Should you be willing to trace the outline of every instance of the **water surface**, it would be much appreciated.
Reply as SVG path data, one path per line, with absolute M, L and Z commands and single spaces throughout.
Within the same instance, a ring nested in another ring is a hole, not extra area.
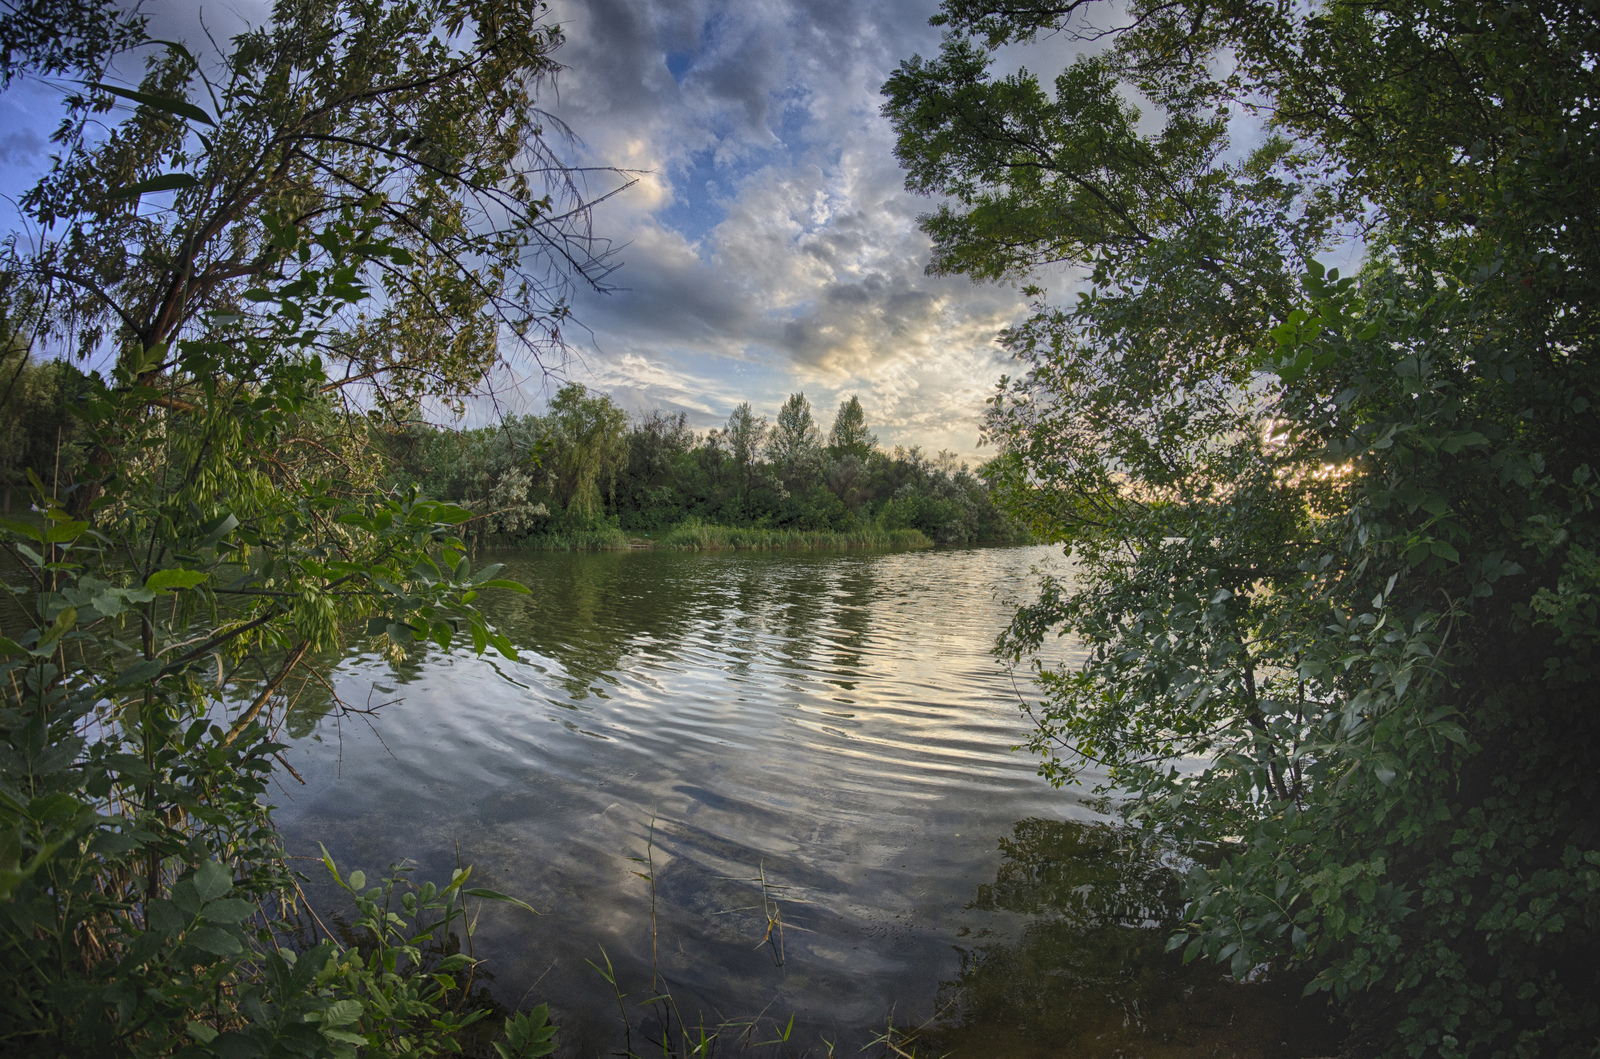
M 306 706 L 291 718 L 291 762 L 307 784 L 278 790 L 279 823 L 292 850 L 311 851 L 320 839 L 345 866 L 373 870 L 410 857 L 423 877 L 446 878 L 458 855 L 475 866 L 475 881 L 527 899 L 544 917 L 496 906 L 486 909 L 476 944 L 504 1004 L 550 1002 L 561 1026 L 562 1055 L 615 1054 L 626 1044 L 615 995 L 591 964 L 612 961 L 639 1052 L 654 1023 L 632 1004 L 652 996 L 652 966 L 666 980 L 684 1017 L 713 1025 L 760 1019 L 746 1040 L 766 1040 L 793 1015 L 790 1051 L 854 1053 L 886 1026 L 936 1020 L 926 1044 L 970 1055 L 1097 1054 L 1209 1054 L 1226 1037 L 1234 1054 L 1272 1054 L 1273 1020 L 1242 1045 L 1206 1024 L 1224 1008 L 1193 1003 L 1195 986 L 1132 931 L 1148 910 L 1095 911 L 1084 895 L 1117 889 L 1118 841 L 1080 791 L 1051 789 L 1013 746 L 1027 738 L 1017 680 L 988 653 L 1016 595 L 1026 595 L 1034 566 L 1061 561 L 1046 547 L 886 553 L 637 553 L 496 555 L 533 595 L 500 594 L 488 609 L 522 654 L 521 661 L 421 650 L 400 664 L 355 651 L 336 668 L 334 688 L 351 705 L 384 705 L 372 723 Z M 638 858 L 654 859 L 653 895 Z

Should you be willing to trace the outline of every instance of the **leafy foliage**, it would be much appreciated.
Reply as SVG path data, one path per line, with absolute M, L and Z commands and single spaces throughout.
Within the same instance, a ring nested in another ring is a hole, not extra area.
M 531 281 L 527 268 L 549 266 L 548 279 L 591 278 L 594 259 L 562 253 L 583 211 L 556 216 L 529 174 L 548 153 L 532 102 L 559 37 L 529 2 L 355 4 L 280 3 L 271 22 L 234 40 L 216 83 L 182 44 L 144 41 L 138 20 L 99 27 L 100 4 L 55 5 L 65 49 L 40 41 L 34 6 L 8 7 L 0 22 L 9 79 L 35 71 L 88 74 L 87 92 L 71 99 L 57 166 L 20 202 L 45 235 L 34 253 L 10 252 L 0 277 L 0 313 L 16 382 L 6 401 L 28 413 L 6 454 L 30 486 L 31 511 L 0 520 L 8 603 L 0 660 L 0 1048 L 26 1054 L 281 1056 L 425 1055 L 456 1050 L 474 960 L 451 949 L 467 931 L 466 899 L 512 901 L 457 874 L 445 887 L 412 887 L 400 868 L 374 889 L 326 864 L 357 910 L 355 944 L 307 943 L 295 920 L 308 913 L 271 825 L 266 783 L 277 767 L 285 681 L 349 635 L 367 635 L 393 654 L 420 640 L 516 653 L 473 605 L 484 590 L 527 590 L 473 565 L 458 529 L 474 516 L 461 506 L 383 487 L 362 412 L 422 394 L 451 399 L 498 361 L 500 335 L 550 336 L 564 313 L 555 284 Z M 113 51 L 159 44 L 137 89 L 100 82 Z M 56 447 L 83 455 L 37 467 L 42 412 L 66 408 Z M 101 373 L 28 361 L 31 353 L 105 353 Z M 97 138 L 84 129 L 122 104 L 130 107 Z
M 607 397 L 574 385 L 559 390 L 545 416 L 511 416 L 494 428 L 455 430 L 412 422 L 380 439 L 397 469 L 396 482 L 453 501 L 483 516 L 472 527 L 477 539 L 502 543 L 586 540 L 627 547 L 624 531 L 664 533 L 683 543 L 700 538 L 705 524 L 730 530 L 779 531 L 784 534 L 829 533 L 888 540 L 895 531 L 912 530 L 940 543 L 1011 542 L 1026 536 L 994 506 L 984 472 L 973 474 L 946 452 L 931 460 L 915 449 L 882 452 L 869 430 L 858 397 L 841 404 L 834 432 L 845 444 L 823 448 L 808 401 L 795 394 L 785 406 L 789 439 L 772 446 L 773 433 L 745 402 L 734 410 L 725 429 L 696 435 L 684 415 L 653 412 L 631 419 Z
M 1085 265 L 1088 288 L 1067 306 L 1047 303 L 1004 337 L 1027 371 L 996 393 L 986 428 L 1003 453 L 991 466 L 1005 504 L 1037 534 L 1066 543 L 1077 565 L 1018 614 L 1000 649 L 1020 659 L 1056 635 L 1073 635 L 1088 651 L 1081 667 L 1041 668 L 1035 749 L 1057 782 L 1098 761 L 1154 839 L 1206 854 L 1189 877 L 1187 923 L 1173 943 L 1244 974 L 1262 964 L 1314 969 L 1311 989 L 1358 1001 L 1355 1054 L 1587 1055 L 1600 1023 L 1592 949 L 1600 921 L 1600 837 L 1594 828 L 1596 723 L 1584 683 L 1595 664 L 1595 429 L 1594 167 L 1596 19 L 1583 3 L 1478 9 L 1424 2 L 1382 5 L 1136 4 L 1114 29 L 1097 30 L 1090 6 L 950 2 L 939 18 L 950 30 L 938 60 L 909 60 L 884 88 L 912 187 L 952 197 L 924 222 L 936 241 L 932 270 L 1015 277 L 1056 261 Z M 1043 88 L 1031 72 L 991 77 L 994 49 L 1055 32 L 1106 41 Z M 1370 247 L 1359 276 L 1339 278 L 1314 257 L 1353 233 Z M 1267 114 L 1270 135 L 1253 151 L 1234 150 L 1228 122 L 1240 114 Z M 1122 100 L 1151 104 L 1144 119 Z

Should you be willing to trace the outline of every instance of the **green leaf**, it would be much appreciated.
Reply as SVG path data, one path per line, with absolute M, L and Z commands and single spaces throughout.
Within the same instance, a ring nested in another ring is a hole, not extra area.
M 469 888 L 462 890 L 464 894 L 490 900 L 512 904 L 532 912 L 536 915 L 543 915 L 526 902 L 495 890 L 484 888 Z
M 8 898 L 12 892 L 21 882 L 24 876 L 21 866 L 24 829 L 19 825 L 10 830 L 0 833 L 0 900 Z
M 343 1026 L 357 1021 L 362 1016 L 363 1010 L 361 1003 L 353 999 L 337 1000 L 321 1012 L 321 1024 L 326 1027 Z
M 147 193 L 154 193 L 200 187 L 200 182 L 190 174 L 177 173 L 159 174 L 147 180 L 112 190 L 108 196 L 113 199 L 134 197 Z
M 51 526 L 43 536 L 46 543 L 62 543 L 67 541 L 74 540 L 88 530 L 89 526 L 88 522 L 74 521 L 68 521 Z
M 42 543 L 44 539 L 43 532 L 38 528 L 25 522 L 7 517 L 0 517 L 0 529 L 23 536 Z
M 57 641 L 76 624 L 77 614 L 76 608 L 68 606 L 60 611 L 51 627 L 41 635 L 38 645 L 30 652 L 37 656 L 48 655 Z
M 206 952 L 221 956 L 233 955 L 242 951 L 242 946 L 235 936 L 222 928 L 214 926 L 201 926 L 187 935 L 186 939 L 188 943 Z
M 224 898 L 208 902 L 202 911 L 203 916 L 212 923 L 230 924 L 241 922 L 253 916 L 257 910 L 256 906 L 247 901 L 236 898 Z
M 164 669 L 164 663 L 158 659 L 141 661 L 116 675 L 109 686 L 113 688 L 133 687 L 146 683 L 154 679 Z
M 331 1041 L 358 1046 L 367 1046 L 372 1043 L 368 1038 L 357 1033 L 341 1029 L 325 1028 L 321 1031 L 324 1037 Z
M 319 847 L 322 853 L 322 860 L 325 866 L 337 883 L 343 886 L 344 882 L 339 873 L 331 856 L 320 842 Z
M 193 880 L 196 892 L 202 901 L 208 902 L 220 897 L 231 889 L 233 885 L 232 870 L 216 861 L 207 861 L 196 869 Z
M 213 544 L 233 531 L 239 524 L 238 518 L 230 512 L 202 526 L 200 532 L 200 537 L 205 544 Z
M 494 579 L 478 583 L 477 588 L 496 588 L 508 590 L 522 594 L 531 594 L 531 590 L 521 583 L 507 579 Z
M 191 589 L 210 578 L 208 573 L 175 568 L 154 572 L 147 580 L 145 587 L 154 590 L 177 589 Z
M 161 96 L 103 83 L 82 81 L 80 83 L 118 97 L 169 113 L 175 114 L 213 127 L 217 124 L 203 109 L 185 100 L 173 97 Z

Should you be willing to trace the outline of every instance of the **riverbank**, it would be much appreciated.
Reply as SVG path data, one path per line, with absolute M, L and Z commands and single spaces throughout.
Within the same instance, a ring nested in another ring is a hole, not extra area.
M 902 549 L 931 547 L 935 543 L 919 530 L 907 528 L 890 530 L 876 527 L 847 531 L 822 531 L 761 527 L 739 527 L 718 525 L 695 520 L 686 520 L 657 535 L 631 535 L 615 527 L 532 536 L 519 542 L 521 548 L 545 551 L 617 551 L 659 549 L 686 551 L 751 550 L 832 550 L 862 548 Z

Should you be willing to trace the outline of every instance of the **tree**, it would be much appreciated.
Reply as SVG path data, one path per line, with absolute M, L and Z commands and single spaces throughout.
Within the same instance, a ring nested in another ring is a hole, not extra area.
M 554 350 L 570 280 L 599 283 L 609 267 L 591 232 L 572 169 L 562 164 L 545 132 L 560 126 L 537 107 L 536 87 L 553 73 L 560 29 L 543 21 L 537 0 L 504 0 L 468 7 L 434 1 L 387 5 L 348 0 L 279 5 L 273 21 L 236 39 L 213 84 L 200 60 L 181 44 L 157 49 L 137 91 L 95 81 L 68 99 L 69 117 L 56 135 L 60 161 L 19 203 L 47 234 L 35 251 L 18 257 L 9 270 L 48 287 L 54 297 L 38 318 L 41 339 L 74 343 L 83 355 L 109 339 L 146 385 L 172 367 L 167 344 L 219 317 L 267 327 L 276 302 L 260 300 L 263 281 L 308 282 L 343 263 L 320 255 L 330 247 L 298 238 L 303 231 L 328 229 L 345 239 L 344 254 L 360 240 L 392 248 L 365 309 L 343 320 L 339 342 L 326 345 L 330 388 L 364 383 L 380 405 L 424 391 L 450 397 L 469 391 L 511 338 L 538 359 Z M 126 116 L 107 137 L 90 137 L 89 129 L 120 106 Z M 52 65 L 46 55 L 10 64 L 8 76 Z M 6 16 L 6 36 L 24 14 Z
M 829 453 L 835 460 L 850 454 L 860 460 L 865 460 L 877 446 L 877 438 L 867 428 L 864 411 L 857 396 L 852 395 L 849 400 L 841 404 L 829 433 L 828 444 Z
M 282 2 L 268 25 L 235 38 L 214 79 L 184 44 L 144 40 L 142 21 L 94 0 L 7 6 L 0 19 L 5 81 L 34 72 L 76 75 L 89 86 L 69 100 L 55 167 L 19 204 L 43 235 L 26 253 L 14 237 L 0 273 L 0 331 L 40 355 L 111 354 L 71 404 L 89 459 L 80 477 L 54 490 L 29 466 L 34 514 L 0 520 L 6 587 L 19 602 L 0 649 L 0 1049 L 31 1054 L 353 1055 L 356 1048 L 436 1054 L 470 1021 L 458 977 L 472 960 L 440 951 L 465 921 L 465 898 L 501 899 L 458 876 L 441 888 L 329 871 L 353 902 L 361 949 L 330 940 L 298 953 L 279 918 L 297 891 L 262 799 L 280 747 L 270 735 L 294 679 L 347 636 L 364 636 L 390 655 L 459 643 L 517 653 L 473 605 L 482 590 L 527 591 L 472 563 L 458 528 L 474 513 L 412 492 L 382 490 L 363 411 L 407 415 L 420 398 L 458 399 L 498 361 L 509 338 L 558 351 L 563 285 L 600 278 L 581 203 L 547 141 L 535 102 L 559 37 L 534 2 Z M 145 77 L 136 88 L 104 81 L 113 52 L 151 48 Z
M 755 484 L 756 468 L 766 444 L 769 428 L 764 416 L 758 417 L 754 415 L 749 402 L 741 402 L 730 415 L 723 436 L 723 441 L 740 475 L 741 496 L 747 498 Z
M 779 411 L 767 442 L 766 451 L 768 459 L 778 471 L 786 487 L 792 489 L 804 486 L 814 474 L 821 447 L 820 432 L 814 420 L 810 403 L 803 393 L 791 394 Z
M 613 489 L 616 475 L 628 458 L 627 415 L 605 395 L 591 396 L 582 384 L 569 384 L 560 389 L 551 401 L 548 417 L 548 455 L 541 458 L 553 477 L 556 499 L 570 516 L 592 521 L 603 514 L 602 482 L 608 493 Z
M 1035 285 L 1036 314 L 1003 337 L 1025 369 L 994 396 L 985 431 L 1002 453 L 987 469 L 1008 508 L 1076 558 L 1073 581 L 1046 581 L 1000 644 L 1020 659 L 1057 634 L 1076 637 L 1088 658 L 1075 668 L 1041 668 L 1035 749 L 1057 782 L 1096 761 L 1154 840 L 1206 852 L 1189 878 L 1184 955 L 1308 968 L 1313 987 L 1356 998 L 1362 1038 L 1396 1054 L 1581 1054 L 1600 1027 L 1594 963 L 1600 854 L 1591 819 L 1600 728 L 1582 682 L 1596 665 L 1596 420 L 1595 182 L 1597 31 L 1582 3 L 1481 10 L 1424 1 L 1382 5 L 1136 4 L 1106 30 L 1085 3 L 1034 6 L 950 0 L 936 21 L 950 28 L 938 59 L 906 61 L 884 88 L 911 188 L 951 197 L 923 222 L 935 242 L 931 271 L 1028 278 L 1044 264 L 1082 264 L 1089 278 L 1076 302 L 1052 305 Z M 995 49 L 1057 31 L 1108 43 L 1055 76 L 1048 94 L 1035 74 L 990 75 Z M 1358 277 L 1328 273 L 1314 256 L 1359 231 L 1370 251 Z M 1242 113 L 1271 116 L 1263 146 L 1233 155 L 1227 123 Z M 1210 767 L 1188 775 L 1171 764 L 1201 754 Z M 1148 100 L 1154 116 L 1141 121 L 1128 98 Z

